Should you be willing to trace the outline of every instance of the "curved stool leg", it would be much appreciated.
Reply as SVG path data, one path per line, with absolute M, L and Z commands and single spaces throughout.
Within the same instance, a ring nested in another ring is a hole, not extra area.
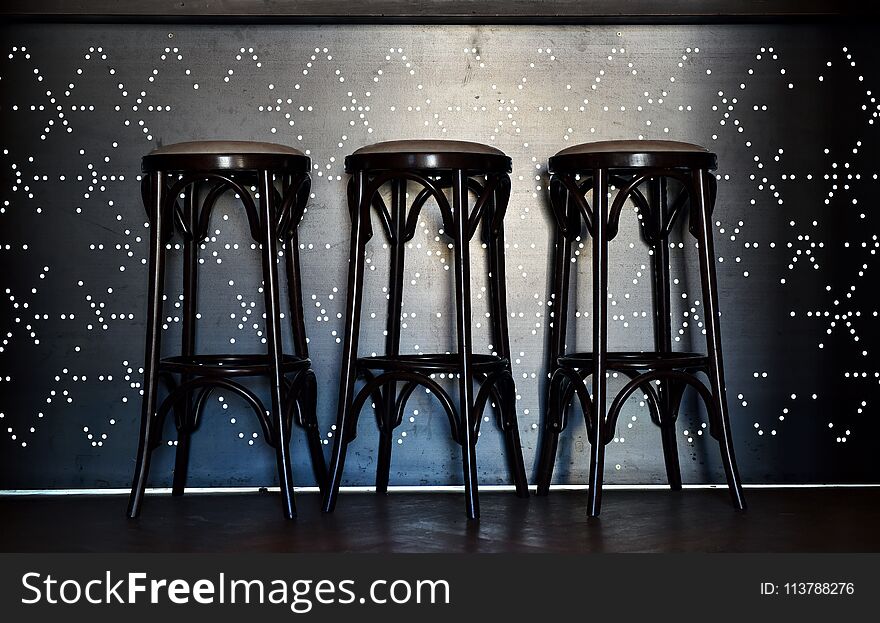
M 405 259 L 405 245 L 403 240 L 405 227 L 406 205 L 406 179 L 397 179 L 392 182 L 391 220 L 394 234 L 390 252 L 391 259 L 390 266 L 386 345 L 386 356 L 399 356 L 400 344 L 403 283 Z M 378 493 L 386 493 L 388 486 L 394 433 L 396 422 L 397 383 L 393 381 L 385 385 L 383 391 L 383 400 L 378 404 L 380 425 L 380 440 L 377 464 L 376 481 L 376 489 Z
M 537 472 L 537 495 L 548 495 L 555 462 L 561 425 L 561 415 L 556 414 L 554 408 L 558 408 L 560 386 L 555 388 L 551 378 L 559 366 L 558 358 L 564 354 L 568 316 L 568 292 L 570 277 L 571 241 L 564 234 L 557 225 L 554 230 L 553 284 L 551 294 L 553 305 L 553 318 L 550 329 L 547 368 L 548 377 L 543 430 L 539 444 L 539 462 Z M 568 190 L 564 195 L 563 215 L 567 215 L 568 202 Z
M 296 398 L 302 417 L 302 425 L 306 434 L 314 476 L 321 493 L 326 493 L 327 485 L 327 470 L 317 418 L 317 381 L 313 371 L 309 369 L 303 372 L 307 377 L 299 394 Z M 302 299 L 302 283 L 297 232 L 294 228 L 287 241 L 285 257 L 288 286 L 288 305 L 290 309 L 295 351 L 299 357 L 308 358 L 309 354 L 306 335 Z
M 260 193 L 262 253 L 267 345 L 270 362 L 270 384 L 272 419 L 276 435 L 276 455 L 283 506 L 285 518 L 292 519 L 297 516 L 293 496 L 293 482 L 289 444 L 290 438 L 290 423 L 282 408 L 283 407 L 282 338 L 280 323 L 280 310 L 278 260 L 278 237 L 274 218 L 275 208 L 273 204 L 274 190 L 270 171 L 262 170 L 260 174 Z
M 698 220 L 699 255 L 709 367 L 709 380 L 715 404 L 716 416 L 719 424 L 718 437 L 725 473 L 733 504 L 737 509 L 744 510 L 746 505 L 735 459 L 730 420 L 725 387 L 723 366 L 715 258 L 711 219 L 711 203 L 708 177 L 710 173 L 705 170 L 694 171 L 694 214 Z
M 290 312 L 294 346 L 297 356 L 305 358 L 309 357 L 308 345 L 305 328 L 302 298 L 302 282 L 300 265 L 298 236 L 295 231 L 287 241 L 285 257 L 285 267 L 288 285 L 287 289 L 288 297 L 288 304 Z
M 158 371 L 161 348 L 162 319 L 165 267 L 165 253 L 164 232 L 166 228 L 163 204 L 165 200 L 164 173 L 156 172 L 151 175 L 149 180 L 151 205 L 149 206 L 151 219 L 148 298 L 147 313 L 144 376 L 144 394 L 142 406 L 140 431 L 135 470 L 127 513 L 130 519 L 139 516 L 149 473 L 153 437 L 158 433 L 155 429 L 159 375 Z
M 661 440 L 668 481 L 671 490 L 678 491 L 682 490 L 682 482 L 679 456 L 677 448 L 677 417 L 685 386 L 671 381 L 667 380 L 663 383 L 660 425 Z
M 192 236 L 184 240 L 184 258 L 183 293 L 184 299 L 181 354 L 185 357 L 190 357 L 195 354 L 195 332 L 197 301 L 198 242 L 194 231 Z M 183 400 L 178 423 L 183 425 L 178 427 L 178 444 L 176 450 L 172 489 L 172 496 L 182 496 L 185 490 L 188 469 L 191 437 L 195 416 L 191 396 L 186 396 Z M 186 207 L 190 224 L 196 223 L 198 203 L 196 184 L 192 184 L 186 196 Z M 190 375 L 184 375 L 180 382 L 184 383 L 190 380 Z
M 182 398 L 179 418 L 183 426 L 178 427 L 177 431 L 178 435 L 177 446 L 175 452 L 175 462 L 173 470 L 172 493 L 173 496 L 180 496 L 184 495 L 186 485 L 190 451 L 192 431 L 189 424 L 192 420 L 193 408 L 190 395 Z M 175 411 L 179 408 L 175 406 Z
M 654 309 L 654 329 L 655 351 L 662 353 L 672 353 L 671 318 L 671 300 L 668 239 L 663 233 L 668 215 L 667 192 L 666 178 L 656 177 L 649 181 L 649 198 L 652 208 L 651 213 L 642 217 L 653 220 L 654 239 L 649 241 L 653 250 L 652 265 Z M 663 379 L 659 387 L 661 416 L 660 420 L 661 440 L 668 481 L 672 490 L 681 490 L 682 485 L 676 435 L 676 417 L 678 406 L 674 402 L 672 382 Z
M 565 405 L 560 404 L 564 388 L 563 378 L 555 375 L 551 379 L 548 390 L 547 407 L 545 414 L 543 435 L 541 439 L 539 451 L 539 460 L 537 473 L 536 492 L 538 496 L 548 496 L 556 459 L 559 435 L 564 428 L 563 412 Z
M 607 232 L 608 218 L 608 172 L 604 169 L 596 169 L 594 173 L 593 186 L 593 251 L 592 255 L 593 277 L 593 351 L 594 355 L 592 416 L 593 420 L 591 441 L 588 505 L 588 514 L 592 517 L 598 516 L 601 508 L 601 497 L 604 474 L 606 395 L 607 345 L 608 240 Z
M 516 388 L 512 377 L 499 380 L 498 394 L 500 415 L 504 437 L 506 459 L 511 479 L 515 487 L 517 497 L 524 498 L 529 498 L 528 480 L 526 475 L 516 414 Z
M 454 261 L 457 339 L 461 368 L 459 379 L 459 390 L 463 471 L 467 515 L 469 519 L 479 519 L 478 483 L 476 457 L 476 439 L 473 412 L 473 387 L 471 317 L 470 260 L 468 223 L 469 219 L 468 198 L 465 174 L 460 168 L 453 172 L 452 194 L 455 224 L 454 239 Z
M 494 233 L 488 226 L 489 273 L 490 272 L 489 286 L 492 311 L 492 326 L 494 347 L 497 353 L 510 364 L 511 359 L 509 339 L 505 261 L 504 246 L 504 227 L 502 221 Z M 506 456 L 512 480 L 516 488 L 517 497 L 528 498 L 528 485 L 523 458 L 516 411 L 516 387 L 511 373 L 510 378 L 502 379 L 499 391 L 501 402 L 499 406 L 503 427 Z M 498 193 L 495 193 L 490 202 L 486 217 L 489 223 L 494 219 L 496 210 L 505 210 L 506 206 L 496 205 Z
M 322 494 L 327 492 L 327 470 L 317 418 L 317 382 L 314 372 L 310 369 L 303 372 L 307 377 L 297 399 L 302 415 L 302 423 L 305 430 L 309 449 L 313 472 L 317 484 Z
M 348 287 L 343 349 L 335 437 L 328 477 L 328 484 L 323 503 L 323 512 L 332 512 L 336 505 L 343 471 L 348 440 L 347 430 L 350 425 L 351 409 L 357 377 L 357 358 L 364 272 L 365 248 L 369 223 L 369 202 L 364 200 L 367 181 L 366 175 L 362 170 L 355 174 L 354 182 L 356 189 L 354 201 L 356 205 L 352 211 L 352 225 L 350 241 Z

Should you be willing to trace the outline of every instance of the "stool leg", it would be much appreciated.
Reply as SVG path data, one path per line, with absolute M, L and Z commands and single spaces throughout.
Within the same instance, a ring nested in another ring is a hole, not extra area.
M 146 325 L 144 380 L 144 394 L 142 404 L 141 423 L 135 470 L 127 513 L 129 518 L 135 518 L 139 515 L 144 496 L 149 471 L 153 437 L 158 433 L 154 430 L 159 378 L 158 372 L 161 349 L 161 341 L 165 264 L 165 250 L 164 233 L 165 229 L 163 205 L 165 201 L 164 172 L 155 172 L 150 175 L 150 199 L 152 204 L 149 208 L 151 217 L 148 298 Z
M 306 434 L 314 476 L 321 492 L 325 493 L 327 482 L 327 471 L 317 419 L 317 382 L 313 371 L 310 369 L 304 372 L 307 376 L 300 394 L 297 398 L 302 414 L 302 421 Z M 309 358 L 308 343 L 306 337 L 302 298 L 298 237 L 295 230 L 287 243 L 287 251 L 285 255 L 288 289 L 288 302 L 294 341 L 294 347 L 298 357 Z
M 261 234 L 267 346 L 270 368 L 270 385 L 272 420 L 274 424 L 276 436 L 276 456 L 283 507 L 284 516 L 289 519 L 297 517 L 293 495 L 293 481 L 289 446 L 290 436 L 290 423 L 282 409 L 284 389 L 282 367 L 282 334 L 280 324 L 280 312 L 278 261 L 278 237 L 275 221 L 274 191 L 271 172 L 264 170 L 259 172 L 260 184 Z
M 560 404 L 564 386 L 561 382 L 555 382 L 551 376 L 548 388 L 547 405 L 544 416 L 544 429 L 540 444 L 536 494 L 542 497 L 548 495 L 554 469 L 559 435 L 563 427 L 562 406 Z
M 287 250 L 285 254 L 286 272 L 288 286 L 287 290 L 289 311 L 291 319 L 295 352 L 298 357 L 309 358 L 308 343 L 306 337 L 302 298 L 302 286 L 298 237 L 295 231 L 287 243 Z
M 698 234 L 700 267 L 709 367 L 708 373 L 714 401 L 713 407 L 719 424 L 718 437 L 726 477 L 733 503 L 737 509 L 744 510 L 746 505 L 735 459 L 730 420 L 724 379 L 715 257 L 711 218 L 711 202 L 709 192 L 709 172 L 705 170 L 694 171 L 694 212 L 698 220 Z
M 303 372 L 307 376 L 300 394 L 298 401 L 306 434 L 314 476 L 321 493 L 325 494 L 327 490 L 327 471 L 316 413 L 317 401 L 317 384 L 314 372 L 310 369 Z
M 517 497 L 522 498 L 529 498 L 528 480 L 526 475 L 516 414 L 516 387 L 512 377 L 503 380 L 500 387 L 501 413 L 504 424 L 504 431 L 505 453 L 511 478 L 514 484 Z
M 392 191 L 391 214 L 393 237 L 390 253 L 391 257 L 389 281 L 389 290 L 386 326 L 386 356 L 399 356 L 405 250 L 403 239 L 405 227 L 406 205 L 406 179 L 397 179 L 392 182 Z M 383 386 L 383 399 L 379 405 L 380 439 L 376 476 L 376 489 L 378 493 L 386 493 L 389 479 L 396 415 L 397 383 L 393 380 Z
M 508 319 L 504 240 L 504 226 L 502 221 L 495 233 L 489 228 L 488 242 L 490 279 L 489 284 L 492 313 L 492 326 L 494 347 L 497 353 L 511 365 Z M 516 388 L 512 376 L 500 388 L 501 402 L 499 406 L 504 426 L 505 452 L 510 472 L 518 497 L 528 498 L 528 485 L 522 453 L 516 409 Z M 497 205 L 498 192 L 491 199 L 486 218 L 491 222 L 494 218 L 496 210 L 507 208 Z
M 594 173 L 593 186 L 593 251 L 592 255 L 593 281 L 593 347 L 594 365 L 592 382 L 593 386 L 593 403 L 588 504 L 588 514 L 592 517 L 598 516 L 600 511 L 602 487 L 604 474 L 606 393 L 607 347 L 608 246 L 607 229 L 608 217 L 608 172 L 604 169 L 596 169 Z
M 346 311 L 343 342 L 343 347 L 335 437 L 328 478 L 328 487 L 324 497 L 323 512 L 333 512 L 337 501 L 345 460 L 349 422 L 354 414 L 350 413 L 352 404 L 357 376 L 357 358 L 366 242 L 368 237 L 369 217 L 369 199 L 365 197 L 367 178 L 363 170 L 356 173 L 353 181 L 356 189 L 352 214 Z
M 183 292 L 184 300 L 181 355 L 189 359 L 195 352 L 195 330 L 197 307 L 198 242 L 195 238 L 198 202 L 196 184 L 192 184 L 186 196 L 186 207 L 194 238 L 187 237 L 184 242 L 184 259 Z M 195 420 L 191 395 L 183 396 L 181 413 L 178 419 L 178 444 L 176 449 L 172 491 L 172 496 L 182 496 L 186 487 L 192 428 Z M 185 383 L 191 379 L 191 375 L 183 375 L 180 382 Z
M 548 379 L 546 383 L 546 408 L 544 416 L 544 425 L 540 442 L 539 459 L 537 474 L 537 496 L 548 495 L 556 458 L 561 419 L 551 412 L 557 406 L 561 384 L 554 385 L 550 380 L 553 374 L 559 367 L 558 358 L 564 355 L 568 315 L 568 293 L 570 278 L 571 242 L 557 225 L 554 229 L 554 251 L 551 299 L 553 306 L 553 318 L 550 329 L 547 368 Z M 564 204 L 560 211 L 567 217 L 569 198 L 567 190 L 564 195 Z
M 473 419 L 473 372 L 472 367 L 470 261 L 468 223 L 469 219 L 468 198 L 465 173 L 459 169 L 454 171 L 452 188 L 455 225 L 454 238 L 454 261 L 457 339 L 461 369 L 459 379 L 459 390 L 463 471 L 467 515 L 469 519 L 479 519 L 478 483 L 476 459 L 476 438 Z
M 652 262 L 654 309 L 654 328 L 655 350 L 660 353 L 668 353 L 672 352 L 669 256 L 668 240 L 662 233 L 667 216 L 667 187 L 665 178 L 660 177 L 650 180 L 650 199 L 652 207 L 652 214 L 643 216 L 654 219 L 654 228 L 658 237 L 652 245 Z M 677 409 L 672 402 L 672 385 L 667 378 L 659 383 L 661 439 L 668 481 L 671 490 L 681 490 L 682 484 L 676 434 L 676 423 Z

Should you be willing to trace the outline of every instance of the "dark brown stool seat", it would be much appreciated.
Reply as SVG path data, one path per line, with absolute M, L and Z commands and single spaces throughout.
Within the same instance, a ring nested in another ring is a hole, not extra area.
M 717 157 L 702 146 L 683 142 L 659 140 L 612 140 L 580 144 L 562 150 L 550 159 L 550 168 L 558 173 L 569 171 L 582 171 L 587 168 L 599 166 L 611 168 L 676 167 L 707 167 L 714 170 Z
M 398 140 L 362 147 L 346 158 L 346 171 L 352 175 L 348 190 L 349 210 L 352 220 L 346 314 L 336 429 L 324 510 L 333 511 L 337 500 L 348 444 L 355 439 L 359 413 L 370 397 L 375 404 L 380 443 L 376 471 L 376 491 L 387 491 L 394 431 L 401 423 L 406 402 L 418 386 L 426 388 L 437 399 L 449 419 L 452 437 L 461 447 L 467 517 L 478 518 L 476 445 L 482 414 L 492 397 L 505 443 L 505 452 L 518 496 L 529 496 L 516 418 L 516 389 L 511 370 L 507 319 L 503 219 L 510 193 L 511 159 L 495 147 L 472 142 L 447 140 Z M 436 203 L 444 221 L 444 235 L 451 239 L 454 255 L 457 350 L 449 353 L 401 355 L 400 343 L 405 244 L 413 237 L 420 210 L 430 201 Z M 390 247 L 391 262 L 387 315 L 385 354 L 372 357 L 358 357 L 361 305 L 367 242 L 373 233 L 370 223 L 372 211 L 377 212 Z M 470 242 L 480 228 L 488 254 L 489 276 L 494 354 L 473 354 L 471 324 Z M 458 383 L 458 405 L 434 377 L 447 375 Z M 390 207 L 380 191 L 385 187 L 391 192 Z M 366 383 L 356 389 L 359 377 Z
M 346 158 L 346 166 L 348 170 L 361 169 L 383 170 L 388 169 L 412 169 L 416 170 L 435 169 L 443 169 L 450 170 L 458 168 L 476 171 L 510 171 L 511 160 L 502 150 L 481 143 L 453 140 L 396 140 L 373 144 L 358 149 Z
M 166 416 L 172 412 L 178 435 L 173 480 L 173 496 L 185 493 L 191 434 L 197 429 L 208 397 L 216 389 L 236 394 L 252 409 L 263 430 L 265 441 L 275 450 L 284 516 L 294 518 L 295 511 L 289 442 L 292 422 L 305 429 L 316 482 L 324 490 L 327 472 L 316 417 L 317 382 L 310 363 L 303 316 L 297 228 L 304 211 L 310 188 L 310 159 L 298 149 L 270 143 L 242 141 L 195 141 L 161 146 L 142 159 L 142 195 L 150 221 L 148 308 L 140 437 L 128 514 L 137 518 L 143 501 L 153 449 L 157 448 Z M 245 208 L 251 236 L 261 247 L 267 350 L 259 354 L 205 354 L 196 352 L 196 306 L 200 243 L 207 237 L 211 213 L 217 200 L 226 193 L 233 193 Z M 183 306 L 181 355 L 161 357 L 166 245 L 177 229 L 183 239 Z M 280 248 L 284 248 L 288 304 L 295 354 L 282 353 L 280 281 L 278 261 Z M 266 404 L 241 382 L 252 375 L 268 379 L 270 401 Z M 169 395 L 159 402 L 158 385 L 161 378 L 168 385 Z
M 175 171 L 180 170 L 256 170 L 270 168 L 274 170 L 283 169 L 295 169 L 302 170 L 304 164 L 307 171 L 310 161 L 302 151 L 288 146 L 272 143 L 248 141 L 212 140 L 174 143 L 156 148 L 144 157 L 143 166 L 153 170 Z
M 675 425 L 684 390 L 690 386 L 700 395 L 708 413 L 710 434 L 718 441 L 727 482 L 735 508 L 746 508 L 734 455 L 723 370 L 716 271 L 711 218 L 717 186 L 711 171 L 716 167 L 716 156 L 700 145 L 673 141 L 623 140 L 581 144 L 564 149 L 549 159 L 551 204 L 555 222 L 551 325 L 547 364 L 551 373 L 543 433 L 540 444 L 537 489 L 539 496 L 549 493 L 560 432 L 566 427 L 568 406 L 576 396 L 582 408 L 590 441 L 589 514 L 594 517 L 600 512 L 605 447 L 613 438 L 617 419 L 625 400 L 637 390 L 644 393 L 653 420 L 660 428 L 667 474 L 671 489 L 682 489 Z M 638 207 L 641 238 L 651 247 L 654 297 L 654 352 L 610 352 L 607 341 L 609 243 L 616 235 L 624 204 L 628 199 Z M 669 236 L 679 216 L 688 215 L 689 229 L 698 241 L 707 354 L 674 352 L 672 348 L 670 306 Z M 592 240 L 593 302 L 593 343 L 591 352 L 565 353 L 572 243 L 579 239 L 584 228 Z M 612 370 L 629 379 L 624 388 L 609 396 L 606 376 Z M 706 374 L 707 384 L 697 374 Z

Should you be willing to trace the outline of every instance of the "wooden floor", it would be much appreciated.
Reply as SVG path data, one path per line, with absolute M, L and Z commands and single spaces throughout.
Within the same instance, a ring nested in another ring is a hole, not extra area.
M 586 497 L 583 492 L 553 492 L 549 498 L 518 499 L 508 493 L 481 494 L 482 518 L 477 524 L 465 520 L 462 494 L 442 493 L 343 494 L 335 514 L 321 515 L 317 494 L 298 494 L 299 519 L 283 521 L 277 494 L 201 494 L 178 498 L 162 495 L 148 497 L 140 520 L 128 521 L 124 515 L 127 500 L 121 496 L 0 497 L 0 551 L 143 552 L 183 551 L 416 552 L 719 552 L 827 552 L 880 551 L 880 489 L 816 489 L 748 490 L 749 511 L 735 513 L 724 490 L 692 490 L 683 492 L 616 490 L 605 491 L 602 518 L 588 521 L 585 515 Z

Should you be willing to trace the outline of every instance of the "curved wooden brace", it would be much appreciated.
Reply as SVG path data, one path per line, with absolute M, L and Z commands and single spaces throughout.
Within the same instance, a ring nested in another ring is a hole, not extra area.
M 440 210 L 445 230 L 452 231 L 454 222 L 452 209 L 446 196 L 430 178 L 411 171 L 397 170 L 382 173 L 374 178 L 368 183 L 364 197 L 373 207 L 377 207 L 373 202 L 380 188 L 388 182 L 395 179 L 412 181 L 429 190 L 430 196 L 434 197 Z M 406 221 L 407 225 L 405 231 L 410 230 L 410 223 L 417 222 L 418 214 L 424 204 L 424 200 L 421 205 L 412 207 Z M 390 218 L 386 209 L 379 212 L 387 231 L 391 233 Z M 353 206 L 354 200 L 354 192 L 350 187 L 349 194 L 350 211 L 361 206 Z M 412 226 L 413 232 L 416 226 Z
M 661 420 L 661 412 L 659 398 L 650 382 L 646 382 L 640 386 L 644 393 L 648 404 L 650 416 L 652 420 L 656 425 L 660 426 Z M 631 380 L 639 376 L 638 372 L 631 370 L 608 370 L 622 374 Z
M 252 238 L 258 241 L 260 237 L 260 229 L 258 213 L 252 197 L 247 189 L 231 177 L 217 172 L 201 172 L 184 175 L 172 185 L 168 192 L 167 201 L 175 200 L 185 187 L 203 181 L 215 180 L 224 184 L 223 190 L 211 202 L 208 207 L 212 208 L 217 198 L 226 191 L 231 190 L 238 194 L 240 200 L 245 209 Z M 210 215 L 210 210 L 205 210 L 203 206 L 199 216 L 199 231 L 206 230 Z M 169 206 L 164 206 L 164 209 L 173 209 Z
M 308 368 L 300 373 L 305 377 L 303 382 L 305 386 L 297 392 L 295 400 L 300 407 L 297 419 L 294 420 L 297 425 L 304 429 L 317 428 L 317 421 L 310 422 L 305 420 L 302 413 L 302 405 L 303 401 L 308 400 L 316 401 L 317 397 L 317 378 L 312 369 Z
M 356 195 L 357 191 L 355 181 L 356 177 L 350 177 L 346 187 L 347 201 L 350 220 L 354 223 L 355 213 L 359 208 L 356 199 Z M 371 222 L 369 218 L 366 218 L 361 220 L 361 227 L 364 228 L 364 235 L 366 240 L 368 241 L 373 237 L 373 232 Z
M 608 239 L 611 240 L 618 234 L 620 216 L 625 202 L 633 192 L 637 190 L 637 187 L 646 181 L 651 178 L 646 174 L 640 173 L 632 177 L 628 182 L 622 178 L 615 178 L 608 181 L 618 186 L 618 181 L 625 183 L 617 192 L 609 211 L 607 230 L 608 234 Z M 649 205 L 644 196 L 639 193 L 642 203 L 639 207 L 644 210 L 647 215 L 649 212 Z
M 363 368 L 358 370 L 358 378 L 364 380 L 367 384 L 377 377 L 369 369 Z M 380 391 L 381 387 L 376 387 L 373 391 L 373 402 L 377 407 L 384 406 L 384 397 L 382 392 Z
M 567 423 L 566 408 L 573 395 L 577 394 L 584 416 L 585 423 L 588 435 L 592 435 L 593 426 L 592 407 L 592 402 L 585 384 L 584 380 L 577 371 L 567 368 L 558 368 L 551 377 L 550 393 L 551 401 L 563 387 L 563 382 L 567 380 L 569 384 L 564 387 L 563 400 L 555 405 L 556 409 L 550 408 L 549 410 L 551 417 L 558 417 L 559 423 L 559 432 L 565 429 Z M 567 394 L 568 398 L 564 399 Z
M 459 426 L 454 406 L 450 397 L 437 382 L 422 374 L 400 370 L 386 372 L 371 379 L 359 391 L 352 403 L 350 430 L 346 431 L 337 431 L 337 434 L 344 434 L 346 443 L 356 439 L 356 428 L 360 412 L 366 400 L 373 392 L 386 383 L 393 381 L 406 381 L 425 386 L 431 393 L 437 397 L 449 420 L 453 440 L 460 444 Z
M 304 386 L 309 380 L 309 374 L 314 382 L 315 376 L 312 370 L 309 368 L 297 371 L 292 380 L 284 378 L 285 393 L 282 410 L 286 417 L 288 423 L 294 422 L 302 428 L 306 427 L 298 402 Z M 290 431 L 290 425 L 287 430 Z
M 469 193 L 473 194 L 475 198 L 479 199 L 485 189 L 485 185 L 480 182 L 476 177 L 466 177 L 466 187 Z
M 479 432 L 480 426 L 490 393 L 496 403 L 498 411 L 498 423 L 502 431 L 506 430 L 506 424 L 500 412 L 502 408 L 502 397 L 497 387 L 498 382 L 504 380 L 513 381 L 512 375 L 510 371 L 506 370 L 499 370 L 485 376 L 480 382 L 480 388 L 474 400 L 473 412 L 474 422 L 474 426 L 473 433 L 475 437 Z
M 402 422 L 405 407 L 408 400 L 418 385 L 417 383 L 411 381 L 406 383 L 398 395 L 395 407 L 395 418 L 392 424 L 392 430 L 398 427 Z
M 208 386 L 202 389 L 197 396 L 193 411 L 193 422 L 190 423 L 189 433 L 197 429 L 201 420 L 201 416 L 205 407 L 207 406 L 207 399 L 216 387 Z
M 551 175 L 549 186 L 551 209 L 556 226 L 565 238 L 574 241 L 581 232 L 581 221 L 576 210 L 569 210 L 567 205 L 570 201 L 568 195 L 570 191 L 557 175 Z
M 714 213 L 714 209 L 717 195 L 717 178 L 713 175 L 709 175 L 709 182 L 708 196 L 709 204 L 709 212 L 710 216 Z M 699 240 L 700 236 L 698 229 L 699 215 L 695 214 L 695 202 L 691 201 L 689 215 L 689 231 L 693 237 Z M 691 190 L 692 186 L 686 185 L 686 189 Z
M 407 217 L 403 238 L 403 242 L 407 242 L 413 238 L 418 224 L 418 217 L 422 208 L 427 201 L 433 194 L 430 188 L 423 188 L 414 199 L 411 205 L 410 211 Z M 444 227 L 446 226 L 444 221 Z
M 615 397 L 608 411 L 603 436 L 606 444 L 610 442 L 621 409 L 625 401 L 639 386 L 652 381 L 667 378 L 675 379 L 694 388 L 703 400 L 710 418 L 710 433 L 716 438 L 716 429 L 714 425 L 717 418 L 713 395 L 710 390 L 693 375 L 679 370 L 655 370 L 638 375 L 631 379 Z
M 493 175 L 488 178 L 485 184 L 481 184 L 473 178 L 468 178 L 467 183 L 469 190 L 475 193 L 477 198 L 475 204 L 470 213 L 467 220 L 467 230 L 468 240 L 472 239 L 476 231 L 487 205 L 489 199 L 494 197 L 495 191 L 499 184 L 499 177 Z
M 211 386 L 228 390 L 242 397 L 254 411 L 258 418 L 265 437 L 270 445 L 275 445 L 275 437 L 264 407 L 255 394 L 240 384 L 223 378 L 199 377 L 179 385 L 166 397 L 157 410 L 155 416 L 157 421 L 156 432 L 156 438 L 151 442 L 154 448 L 158 445 L 164 421 L 169 410 L 177 400 L 197 388 Z
M 150 211 L 154 198 L 150 181 L 153 174 L 143 175 L 141 181 L 141 195 L 142 201 L 147 218 L 151 223 L 153 219 Z M 167 219 L 165 226 L 165 231 L 160 233 L 160 237 L 166 242 L 173 236 L 173 224 L 172 219 Z
M 175 222 L 185 237 L 191 237 L 191 230 L 187 223 L 187 219 L 184 218 L 182 208 L 175 194 L 172 201 L 168 194 L 169 190 L 166 185 L 166 195 L 163 204 L 160 208 L 163 212 L 169 209 L 167 205 L 170 200 L 171 204 L 171 218 L 167 219 L 164 232 L 160 232 L 163 241 L 167 243 L 173 236 Z M 152 174 L 147 174 L 142 177 L 141 182 L 141 197 L 148 220 L 152 221 L 152 216 L 150 212 L 150 207 L 154 199 L 150 179 Z M 163 185 L 165 185 L 165 180 L 163 177 Z
M 502 227 L 504 218 L 508 209 L 511 192 L 511 182 L 508 174 L 497 174 L 499 180 L 498 184 L 494 191 L 495 195 L 493 209 L 494 213 L 491 222 L 491 233 L 497 233 Z
M 199 242 L 208 237 L 208 231 L 210 216 L 216 202 L 221 196 L 232 188 L 224 182 L 217 182 L 211 187 L 202 203 L 202 206 L 195 238 Z
M 285 239 L 292 212 L 294 208 L 293 203 L 298 197 L 296 193 L 292 193 L 294 183 L 296 181 L 293 175 L 289 174 L 282 174 L 280 177 L 280 193 L 276 191 L 276 202 L 275 207 L 277 211 L 276 220 L 277 235 L 279 239 Z M 302 175 L 298 178 L 302 181 Z
M 177 381 L 173 374 L 169 372 L 162 371 L 158 373 L 158 379 L 165 387 L 169 394 L 174 393 L 178 386 Z M 177 409 L 175 409 L 175 421 L 176 427 L 180 430 L 182 423 L 179 418 Z
M 282 219 L 286 217 L 288 218 L 287 222 L 283 222 L 279 218 L 278 234 L 281 239 L 288 240 L 292 238 L 294 233 L 301 222 L 307 205 L 311 188 L 311 178 L 309 174 L 305 173 L 299 178 L 298 183 L 296 179 L 292 180 L 285 193 L 284 204 L 282 204 Z M 291 191 L 296 183 L 296 188 L 294 192 Z
M 678 414 L 685 390 L 687 385 L 683 383 L 677 382 L 675 383 L 670 383 L 668 390 L 671 394 L 669 398 L 669 414 L 671 415 L 673 422 L 677 420 Z M 662 416 L 661 418 L 661 425 L 662 423 Z
M 589 232 L 592 232 L 593 214 L 592 208 L 586 200 L 585 195 L 586 191 L 582 191 L 578 184 L 571 175 L 561 175 L 555 176 L 568 192 L 569 201 L 573 201 L 578 208 L 581 216 Z M 574 237 L 572 234 L 574 228 L 570 228 L 568 236 L 571 241 Z M 561 219 L 564 218 L 564 214 L 557 216 L 557 223 L 561 222 Z M 578 234 L 580 228 L 578 227 Z
M 692 178 L 689 172 L 672 169 L 644 169 L 628 180 L 619 176 L 611 176 L 608 181 L 619 188 L 609 210 L 608 225 L 608 240 L 613 239 L 618 233 L 620 216 L 627 198 L 631 198 L 645 216 L 651 212 L 650 204 L 638 187 L 649 179 L 660 177 L 675 179 L 682 184 L 683 189 L 675 200 L 661 231 L 654 231 L 652 226 L 641 219 L 641 225 L 648 241 L 653 242 L 669 235 L 679 212 L 688 200 Z M 586 177 L 576 182 L 571 175 L 552 175 L 550 183 L 551 204 L 557 227 L 569 240 L 573 240 L 580 231 L 579 223 L 575 223 L 570 212 L 566 209 L 563 189 L 568 191 L 569 200 L 573 200 L 578 207 L 586 224 L 588 232 L 592 234 L 592 210 L 585 197 L 592 184 L 592 177 Z M 717 181 L 713 175 L 710 179 L 710 200 L 714 209 L 714 198 L 717 191 Z M 690 232 L 695 235 L 695 218 L 691 214 L 690 223 Z
M 377 189 L 372 196 L 371 201 L 371 206 L 379 216 L 380 222 L 388 238 L 389 243 L 394 244 L 396 241 L 396 232 L 392 224 L 389 210 L 383 198 Z
M 661 234 L 663 239 L 667 238 L 670 235 L 678 216 L 690 200 L 690 193 L 688 187 L 684 186 L 674 200 L 669 208 L 667 216 L 667 220 L 664 224 Z

